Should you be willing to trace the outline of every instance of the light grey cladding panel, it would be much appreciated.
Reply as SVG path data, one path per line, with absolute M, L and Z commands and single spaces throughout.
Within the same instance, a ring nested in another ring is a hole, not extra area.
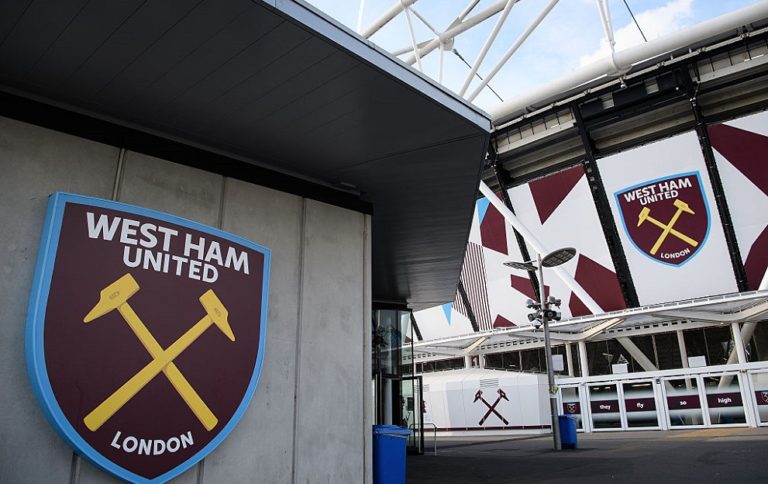
M 267 338 L 261 379 L 248 409 L 230 436 L 205 461 L 205 483 L 225 482 L 230 483 L 251 482 L 286 483 L 291 482 L 295 383 L 295 359 L 298 309 L 302 200 L 298 197 L 231 179 L 226 179 L 223 225 L 223 229 L 242 236 L 271 249 L 272 254 L 267 323 Z
M 308 200 L 306 206 L 303 245 L 302 288 L 298 378 L 295 470 L 297 483 L 355 483 L 364 481 L 364 464 L 361 454 L 364 448 L 364 430 L 362 386 L 369 381 L 363 382 L 363 326 L 371 322 L 363 316 L 365 267 L 364 248 L 365 217 L 359 213 Z
M 107 198 L 111 195 L 119 151 L 112 147 L 0 117 L 0 233 L 0 410 L 0 483 L 68 482 L 72 457 L 71 451 L 48 423 L 34 398 L 25 368 L 24 341 L 26 310 L 48 196 L 54 191 L 64 191 Z
M 97 484 L 118 484 L 126 482 L 97 467 L 85 459 L 81 460 L 79 475 L 75 483 L 80 484 L 92 483 Z M 175 484 L 193 484 L 197 483 L 197 478 L 199 470 L 199 464 L 189 469 L 169 482 Z
M 119 189 L 119 201 L 138 205 L 166 212 L 214 227 L 218 226 L 222 183 L 222 176 L 142 154 L 128 151 L 125 155 L 125 161 Z
M 362 340 L 361 345 L 363 350 L 362 355 L 362 402 L 364 442 L 363 454 L 364 468 L 364 484 L 372 484 L 372 434 L 366 431 L 373 426 L 373 395 L 371 382 L 372 374 L 372 324 L 364 324 L 372 315 L 372 221 L 371 215 L 365 215 L 365 221 L 364 260 L 365 268 L 362 316 L 363 326 Z
M 302 199 L 297 196 L 254 185 L 227 177 L 226 182 L 223 222 L 223 229 L 271 249 L 272 255 L 268 306 L 267 330 L 268 342 L 272 337 L 294 342 L 296 338 L 299 275 L 301 254 Z
M 86 459 L 81 459 L 79 473 L 75 482 L 77 484 L 89 483 L 108 484 L 116 484 L 123 483 L 124 481 L 101 469 L 92 464 Z M 195 482 L 193 481 L 185 481 L 188 482 Z

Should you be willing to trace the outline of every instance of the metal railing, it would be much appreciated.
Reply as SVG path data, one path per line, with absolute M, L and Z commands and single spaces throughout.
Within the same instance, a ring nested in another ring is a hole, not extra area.
M 437 456 L 437 445 L 436 441 L 437 431 L 437 427 L 434 423 L 430 422 L 424 422 L 423 426 L 427 426 L 428 425 L 432 426 L 433 430 L 433 454 Z M 416 424 L 412 424 L 408 427 L 412 430 L 416 430 Z

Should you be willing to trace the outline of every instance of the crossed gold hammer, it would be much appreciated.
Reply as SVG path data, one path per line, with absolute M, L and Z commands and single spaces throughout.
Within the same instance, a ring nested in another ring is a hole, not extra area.
M 154 359 L 108 397 L 84 418 L 85 425 L 92 431 L 97 431 L 102 425 L 156 376 L 163 372 L 188 406 L 208 431 L 214 428 L 219 421 L 173 362 L 188 347 L 212 325 L 216 325 L 231 341 L 235 341 L 235 337 L 228 323 L 228 311 L 212 290 L 206 291 L 199 299 L 207 314 L 167 348 L 163 349 L 128 303 L 128 299 L 139 290 L 139 285 L 129 273 L 101 290 L 99 301 L 83 319 L 87 323 L 117 309 L 139 340 Z
M 695 214 L 688 204 L 676 198 L 672 204 L 678 209 L 667 224 L 661 222 L 650 216 L 650 209 L 644 206 L 638 216 L 637 226 L 639 227 L 643 222 L 647 221 L 655 225 L 663 230 L 650 251 L 652 255 L 656 254 L 667 237 L 671 234 L 687 243 L 693 247 L 697 246 L 698 242 L 684 234 L 673 228 L 680 216 L 684 213 Z

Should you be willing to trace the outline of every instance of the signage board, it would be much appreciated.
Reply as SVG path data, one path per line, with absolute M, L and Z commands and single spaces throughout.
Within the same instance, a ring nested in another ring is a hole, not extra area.
M 629 238 L 638 251 L 657 262 L 674 266 L 679 266 L 685 263 L 695 255 L 705 243 L 709 233 L 710 221 L 709 209 L 706 197 L 702 190 L 702 183 L 698 172 L 688 172 L 648 181 L 625 188 L 615 193 L 617 203 L 623 224 Z
M 246 409 L 258 383 L 264 354 L 270 250 L 242 238 L 175 216 L 127 204 L 57 192 L 50 197 L 28 311 L 26 341 L 27 366 L 36 397 L 52 425 L 77 452 L 109 472 L 132 482 L 164 482 L 183 472 L 211 452 L 230 433 Z

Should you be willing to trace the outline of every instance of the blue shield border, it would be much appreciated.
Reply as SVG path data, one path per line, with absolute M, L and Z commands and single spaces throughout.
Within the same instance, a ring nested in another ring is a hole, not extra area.
M 26 364 L 30 381 L 39 405 L 52 426 L 75 451 L 103 469 L 121 478 L 132 482 L 145 483 L 164 482 L 177 476 L 196 464 L 214 450 L 229 434 L 237 424 L 249 405 L 259 381 L 263 362 L 267 323 L 266 319 L 271 253 L 270 249 L 235 235 L 186 219 L 162 212 L 119 202 L 60 192 L 50 195 L 40 243 L 32 288 L 27 311 L 25 342 Z M 264 257 L 259 347 L 255 367 L 249 384 L 241 402 L 230 420 L 207 445 L 190 458 L 173 469 L 153 479 L 149 480 L 115 464 L 95 450 L 78 434 L 64 415 L 55 398 L 48 376 L 44 355 L 43 338 L 46 309 L 64 211 L 66 203 L 75 203 L 116 210 L 154 218 L 227 239 L 262 253 Z
M 710 233 L 712 222 L 707 194 L 704 189 L 704 185 L 699 171 L 690 171 L 671 175 L 650 180 L 620 189 L 614 193 L 614 197 L 616 208 L 622 223 L 626 235 L 636 250 L 646 257 L 658 263 L 672 267 L 679 268 L 690 262 L 698 255 L 708 239 Z M 686 260 L 680 264 L 672 264 L 657 259 L 649 255 L 637 245 L 627 227 L 626 223 L 619 199 L 619 195 L 626 192 L 637 188 L 668 179 L 686 176 L 695 176 L 697 177 L 704 205 L 706 207 L 707 223 L 707 227 L 705 235 L 703 239 L 692 255 Z

